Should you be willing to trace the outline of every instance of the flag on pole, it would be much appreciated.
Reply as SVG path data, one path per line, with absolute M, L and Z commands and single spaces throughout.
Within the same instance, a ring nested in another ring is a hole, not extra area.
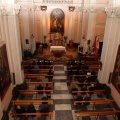
M 97 36 L 95 36 L 94 45 L 95 56 L 95 60 L 98 60 L 98 56 L 99 44 L 99 39 L 97 39 Z

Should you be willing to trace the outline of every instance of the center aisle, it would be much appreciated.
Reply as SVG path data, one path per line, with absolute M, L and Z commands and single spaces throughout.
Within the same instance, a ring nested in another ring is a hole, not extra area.
M 54 114 L 55 112 L 55 117 L 54 115 L 53 119 L 58 120 L 75 120 L 75 118 L 73 118 L 73 110 L 74 106 L 72 104 L 73 98 L 70 92 L 69 93 L 69 88 L 68 88 L 66 80 L 67 80 L 67 77 L 65 71 L 66 71 L 66 67 L 63 65 L 55 65 L 53 69 L 54 71 L 54 75 L 53 79 L 54 85 L 54 89 L 53 89 L 54 91 L 51 97 L 51 99 L 55 100 L 54 101 L 55 109 Z

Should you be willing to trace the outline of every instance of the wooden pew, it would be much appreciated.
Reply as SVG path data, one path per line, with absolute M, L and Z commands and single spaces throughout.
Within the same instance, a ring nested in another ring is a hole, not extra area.
M 53 67 L 53 65 L 37 65 L 40 67 Z M 25 67 L 29 66 L 29 65 L 25 65 L 25 64 L 21 66 Z M 31 65 L 31 66 L 35 66 L 33 65 Z
M 120 111 L 120 110 L 108 109 L 109 110 L 104 109 L 106 110 L 94 110 L 80 111 L 76 111 L 74 112 L 76 117 L 77 117 L 77 120 L 79 120 L 79 117 L 88 116 L 96 116 L 96 120 L 100 119 L 99 118 L 99 116 L 101 116 L 112 115 L 115 120 L 117 120 L 117 115 Z
M 48 117 L 46 116 L 50 117 L 50 120 L 53 115 L 53 111 L 51 111 L 46 113 L 42 113 L 38 111 L 37 111 L 34 113 L 21 113 L 19 114 L 14 112 L 16 111 L 12 111 L 12 113 L 10 115 L 15 118 L 22 116 L 20 117 L 24 116 L 27 117 L 31 116 L 40 117 Z
M 37 86 L 45 84 L 51 85 L 55 85 L 54 84 L 53 82 L 27 82 L 25 83 L 29 86 Z
M 95 75 L 68 75 L 71 77 L 79 77 L 77 76 L 82 77 L 87 77 L 98 76 L 97 74 Z
M 106 99 L 97 99 L 93 100 L 95 99 L 88 101 L 74 101 L 74 103 L 75 107 L 78 103 L 81 103 L 81 105 L 84 105 L 84 103 L 88 103 L 89 101 L 90 105 L 101 104 L 111 104 L 115 101 L 114 100 Z
M 80 71 L 91 72 L 92 72 L 92 69 L 88 69 L 90 70 L 79 70 Z M 74 72 L 79 71 L 75 69 L 71 71 L 76 71 Z M 66 72 L 68 72 L 72 70 L 66 70 Z M 97 72 L 99 71 L 94 71 Z
M 19 90 L 19 93 L 22 94 L 39 94 L 37 93 L 42 92 L 45 93 L 43 92 L 48 93 L 53 93 L 53 90 Z
M 87 91 L 72 91 L 72 93 L 86 93 L 99 94 L 104 94 L 105 90 L 92 90 L 94 91 L 90 90 L 92 91 L 89 90 Z
M 92 85 L 90 84 L 95 84 L 95 85 L 99 83 L 96 82 L 71 82 L 71 86 L 78 85 L 90 85 L 88 84 Z
M 46 100 L 36 100 L 33 99 L 29 100 L 12 100 L 11 102 L 16 105 L 26 105 L 33 104 L 38 105 L 43 103 L 44 102 L 48 102 L 48 104 L 53 104 L 53 100 L 52 99 Z
M 50 69 L 24 69 L 24 72 L 32 71 L 35 72 L 33 71 L 45 72 L 49 72 Z
M 42 74 L 24 74 L 24 78 L 45 78 L 49 76 L 53 76 L 54 75 Z

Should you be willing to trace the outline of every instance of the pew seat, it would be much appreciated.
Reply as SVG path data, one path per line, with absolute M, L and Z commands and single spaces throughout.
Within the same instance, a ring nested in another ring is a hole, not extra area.
M 46 100 L 36 100 L 32 99 L 30 100 L 14 100 L 10 101 L 14 104 L 19 105 L 24 105 L 33 104 L 38 105 L 44 103 L 42 102 L 47 102 L 49 104 L 53 104 L 53 100 L 52 99 Z
M 88 90 L 86 91 L 72 91 L 72 93 L 87 93 L 100 94 L 104 94 L 105 90 Z
M 29 86 L 37 86 L 46 84 L 50 85 L 54 85 L 54 83 L 52 82 L 27 82 L 25 83 Z
M 75 115 L 78 119 L 79 120 L 79 117 L 90 116 L 95 116 L 96 118 L 96 120 L 100 119 L 99 118 L 99 116 L 103 116 L 112 115 L 113 116 L 115 120 L 117 120 L 117 115 L 120 111 L 120 110 L 109 109 L 105 110 L 107 109 L 103 110 L 92 110 L 78 111 L 74 111 Z
M 81 103 L 81 105 L 84 105 L 84 103 L 88 103 L 89 101 L 90 105 L 101 104 L 111 104 L 115 101 L 114 100 L 106 99 L 92 99 L 94 100 L 86 101 L 74 101 L 74 103 L 75 107 L 78 103 Z
M 19 90 L 19 93 L 22 94 L 39 94 L 37 93 L 42 92 L 45 93 L 43 92 L 48 93 L 53 93 L 53 90 Z
M 19 113 L 21 114 L 14 112 L 16 111 L 12 111 L 12 113 L 10 115 L 15 118 L 18 117 L 22 116 L 20 117 L 24 116 L 27 117 L 31 116 L 40 117 L 45 117 L 49 116 L 50 118 L 50 120 L 53 115 L 53 111 L 48 112 L 44 113 L 37 111 L 34 113 Z
M 95 82 L 71 82 L 71 86 L 78 85 L 86 85 L 95 84 L 95 85 L 99 83 Z

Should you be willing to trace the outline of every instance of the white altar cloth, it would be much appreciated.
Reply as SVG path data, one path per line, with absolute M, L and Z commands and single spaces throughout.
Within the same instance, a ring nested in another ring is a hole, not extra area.
M 58 50 L 62 50 L 66 52 L 66 50 L 65 46 L 50 46 L 50 52 Z

